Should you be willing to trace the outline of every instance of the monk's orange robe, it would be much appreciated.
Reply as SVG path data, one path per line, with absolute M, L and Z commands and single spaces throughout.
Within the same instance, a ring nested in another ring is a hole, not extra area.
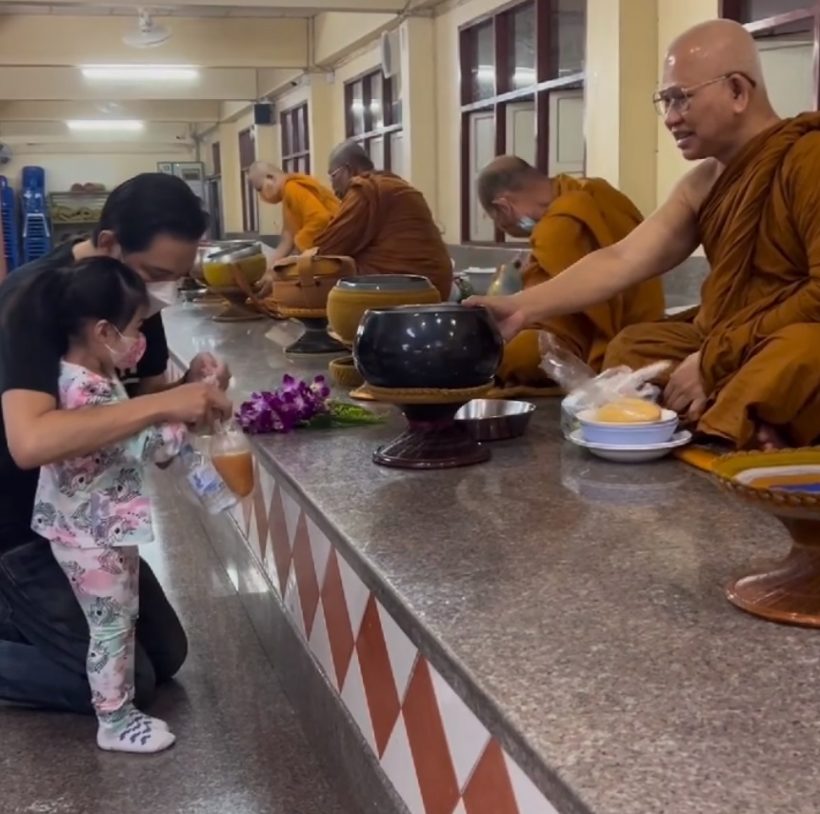
M 448 300 L 452 285 L 452 264 L 440 232 L 421 193 L 396 175 L 386 172 L 368 172 L 354 178 L 337 214 L 315 243 L 320 255 L 350 255 L 356 262 L 359 274 L 415 274 L 427 277 L 439 291 L 443 300 Z
M 702 432 L 728 440 L 740 448 L 753 445 L 758 423 L 776 426 L 796 445 L 813 444 L 820 438 L 820 217 L 820 114 L 812 113 L 783 121 L 753 139 L 725 169 L 698 213 L 700 236 L 712 271 L 703 284 L 700 310 L 692 323 L 673 322 L 629 328 L 610 345 L 605 365 L 627 364 L 634 368 L 662 358 L 679 362 L 694 352 L 701 351 L 700 372 L 710 403 L 697 428 Z
M 642 220 L 641 214 L 629 198 L 601 179 L 579 180 L 563 174 L 552 181 L 557 196 L 531 234 L 532 259 L 523 274 L 524 287 L 529 288 L 554 277 L 593 251 L 612 245 L 627 236 Z M 579 313 L 547 320 L 541 327 L 557 336 L 567 348 L 596 371 L 601 371 L 608 343 L 624 328 L 632 324 L 663 319 L 665 303 L 661 280 L 653 279 L 633 287 L 602 304 Z M 498 377 L 500 383 L 507 386 L 547 384 L 546 376 L 539 368 L 538 330 L 526 330 L 507 344 Z
M 332 191 L 310 176 L 295 173 L 288 175 L 283 185 L 281 200 L 283 207 L 283 226 L 293 236 L 295 247 L 300 253 L 314 247 L 316 238 L 326 227 L 341 205 Z M 269 200 L 270 203 L 278 203 L 278 200 Z

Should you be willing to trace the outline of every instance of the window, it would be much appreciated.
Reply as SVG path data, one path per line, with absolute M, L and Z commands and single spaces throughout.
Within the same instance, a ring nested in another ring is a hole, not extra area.
M 212 145 L 212 175 L 217 176 L 221 175 L 222 168 L 221 165 L 221 146 L 220 142 L 214 142 Z
M 469 242 L 502 242 L 506 239 L 481 208 L 477 198 L 476 178 L 481 169 L 498 154 L 515 154 L 550 174 L 564 173 L 582 175 L 584 168 L 583 100 L 586 0 L 530 0 L 464 27 L 460 32 L 462 143 L 462 240 Z
M 401 80 L 398 74 L 386 79 L 380 69 L 345 84 L 345 113 L 346 137 L 362 145 L 378 170 L 388 170 L 402 175 L 402 119 Z
M 722 4 L 722 16 L 744 23 L 756 39 L 770 99 L 777 113 L 782 116 L 792 116 L 807 110 L 816 110 L 820 104 L 820 76 L 814 58 L 815 50 L 820 48 L 820 4 L 814 0 L 725 0 Z
M 311 169 L 309 139 L 308 104 L 305 102 L 281 113 L 280 119 L 281 131 L 282 167 L 285 172 L 296 172 L 309 174 Z
M 255 146 L 253 128 L 247 128 L 238 134 L 241 175 L 240 179 L 242 199 L 243 227 L 243 233 L 259 233 L 259 219 L 258 196 L 249 178 L 249 170 L 255 159 Z

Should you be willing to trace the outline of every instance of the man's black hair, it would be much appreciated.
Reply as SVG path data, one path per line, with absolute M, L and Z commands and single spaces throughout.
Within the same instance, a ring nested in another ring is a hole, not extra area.
M 198 197 L 182 179 L 163 173 L 144 173 L 134 177 L 116 187 L 109 195 L 103 208 L 99 222 L 93 233 L 93 240 L 96 245 L 101 232 L 106 230 L 114 233 L 124 253 L 140 252 L 148 248 L 156 237 L 163 234 L 192 242 L 200 240 L 208 227 L 208 217 Z

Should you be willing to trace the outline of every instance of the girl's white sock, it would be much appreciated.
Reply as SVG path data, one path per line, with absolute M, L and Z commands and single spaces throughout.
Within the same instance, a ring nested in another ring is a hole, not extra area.
M 159 752 L 169 748 L 175 741 L 175 737 L 169 730 L 165 722 L 142 713 L 132 705 L 111 715 L 100 719 L 96 744 L 103 750 L 147 754 Z

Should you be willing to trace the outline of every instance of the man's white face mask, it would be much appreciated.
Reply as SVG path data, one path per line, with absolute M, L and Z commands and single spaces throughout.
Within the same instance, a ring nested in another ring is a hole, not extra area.
M 150 315 L 154 315 L 163 309 L 178 303 L 179 295 L 178 283 L 175 281 L 167 281 L 165 282 L 159 282 L 147 283 L 147 287 L 151 301 L 149 307 Z

